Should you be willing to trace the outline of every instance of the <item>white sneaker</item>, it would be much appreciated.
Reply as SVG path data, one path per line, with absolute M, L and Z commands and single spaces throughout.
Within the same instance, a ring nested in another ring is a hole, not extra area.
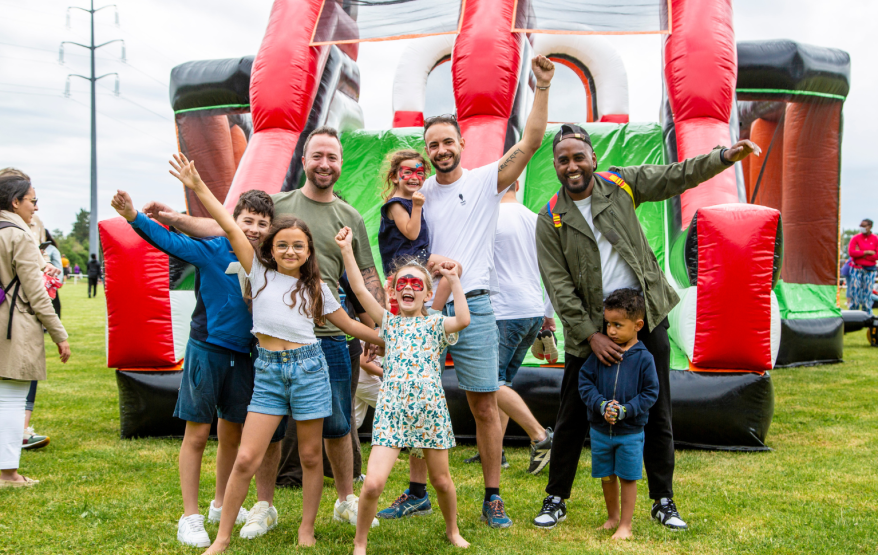
M 342 502 L 336 500 L 334 510 L 333 520 L 340 522 L 347 522 L 352 525 L 357 526 L 358 510 L 358 497 L 352 494 L 347 496 L 346 501 Z M 370 527 L 377 527 L 379 524 L 378 518 L 374 518 Z
M 211 541 L 204 527 L 204 516 L 199 514 L 193 514 L 188 516 L 181 516 L 178 522 L 177 540 L 186 545 L 200 547 L 210 547 Z
M 220 522 L 222 513 L 222 507 L 216 509 L 214 500 L 211 500 L 207 520 L 211 523 L 216 523 Z M 239 509 L 235 524 L 237 525 L 245 523 L 249 514 L 247 510 L 242 507 Z
M 268 502 L 260 501 L 255 504 L 247 516 L 246 523 L 242 528 L 240 532 L 240 537 L 248 539 L 253 539 L 265 534 L 276 527 L 278 520 L 278 514 L 275 507 L 269 506 Z

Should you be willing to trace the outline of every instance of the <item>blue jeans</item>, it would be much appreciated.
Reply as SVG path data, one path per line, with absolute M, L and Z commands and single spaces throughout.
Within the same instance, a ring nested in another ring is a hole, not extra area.
M 460 331 L 458 342 L 448 348 L 453 360 L 460 390 L 475 392 L 493 392 L 499 389 L 497 369 L 499 365 L 498 340 L 498 328 L 488 294 L 466 299 L 471 316 L 469 326 Z M 449 301 L 444 307 L 443 314 L 447 316 L 455 316 L 454 303 Z
M 502 320 L 497 320 L 497 324 L 499 339 L 499 366 L 498 379 L 500 385 L 510 386 L 522 363 L 529 349 L 534 342 L 542 326 L 543 316 L 537 317 Z
M 331 416 L 324 419 L 323 430 L 323 437 L 327 439 L 342 438 L 351 432 L 350 426 L 352 409 L 351 384 L 352 373 L 350 356 L 345 335 L 319 337 L 320 345 L 329 369 L 329 379 L 331 390 L 331 401 L 332 409 Z
M 602 478 L 614 475 L 624 480 L 640 480 L 642 476 L 644 445 L 644 432 L 621 435 L 607 435 L 591 427 L 592 478 Z

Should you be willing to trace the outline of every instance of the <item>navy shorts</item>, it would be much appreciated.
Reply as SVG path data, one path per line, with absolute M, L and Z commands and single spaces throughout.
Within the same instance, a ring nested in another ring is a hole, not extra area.
M 350 426 L 352 409 L 351 384 L 352 374 L 351 363 L 345 335 L 319 337 L 320 345 L 329 369 L 329 379 L 331 390 L 331 416 L 324 418 L 323 429 L 323 437 L 329 439 L 341 438 L 349 434 L 351 430 Z
M 174 412 L 175 417 L 195 423 L 212 423 L 215 415 L 224 420 L 242 425 L 246 418 L 248 405 L 253 392 L 254 378 L 254 370 L 250 353 L 241 353 L 190 338 L 185 353 L 182 379 Z
M 635 434 L 613 435 L 604 434 L 591 426 L 592 478 L 603 478 L 615 475 L 621 479 L 634 481 L 642 479 L 642 473 L 644 442 L 644 431 Z
M 540 317 L 525 318 L 501 320 L 497 320 L 497 325 L 499 336 L 499 368 L 498 379 L 500 385 L 510 386 L 522 363 L 529 349 L 534 342 L 541 328 L 544 318 Z

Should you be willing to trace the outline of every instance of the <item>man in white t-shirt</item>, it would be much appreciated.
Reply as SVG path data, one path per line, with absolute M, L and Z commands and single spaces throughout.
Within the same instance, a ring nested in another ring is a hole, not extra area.
M 427 118 L 424 127 L 425 147 L 437 174 L 427 179 L 420 191 L 425 197 L 425 216 L 431 233 L 431 252 L 458 261 L 463 269 L 461 280 L 471 315 L 471 324 L 461 332 L 458 344 L 449 347 L 460 389 L 466 392 L 468 402 L 476 423 L 476 437 L 482 462 L 485 491 L 481 518 L 492 528 L 506 528 L 512 525 L 499 492 L 502 437 L 501 421 L 497 404 L 498 378 L 497 326 L 489 295 L 497 286 L 493 259 L 494 237 L 502 194 L 517 180 L 534 154 L 541 146 L 548 115 L 548 91 L 555 67 L 546 57 L 538 56 L 532 60 L 532 70 L 537 82 L 533 107 L 527 121 L 521 141 L 512 147 L 499 161 L 469 171 L 460 167 L 461 153 L 466 145 L 455 117 L 450 115 Z M 409 493 L 411 487 L 390 509 L 403 507 L 400 511 L 383 510 L 378 516 L 382 518 L 396 518 L 406 515 L 404 503 L 421 503 L 426 498 L 414 499 Z M 412 458 L 411 481 L 419 486 L 427 480 L 426 464 Z M 442 310 L 445 315 L 454 316 L 454 305 L 451 299 Z

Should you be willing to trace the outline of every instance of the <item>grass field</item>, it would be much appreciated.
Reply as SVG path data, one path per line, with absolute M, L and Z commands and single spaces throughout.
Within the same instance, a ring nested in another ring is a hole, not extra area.
M 568 520 L 553 531 L 538 530 L 528 523 L 540 508 L 547 473 L 535 478 L 524 473 L 529 453 L 524 448 L 508 449 L 512 467 L 502 472 L 502 492 L 515 526 L 505 531 L 489 530 L 478 521 L 483 485 L 479 467 L 461 464 L 475 449 L 465 445 L 452 450 L 452 474 L 458 487 L 460 528 L 475 553 L 649 553 L 672 554 L 766 553 L 779 554 L 829 553 L 834 554 L 875 553 L 878 542 L 878 410 L 878 349 L 869 347 L 862 332 L 845 337 L 845 364 L 772 371 L 776 394 L 775 415 L 767 442 L 774 450 L 766 453 L 677 452 L 676 501 L 691 530 L 672 534 L 649 519 L 646 483 L 641 481 L 632 542 L 617 544 L 595 529 L 605 518 L 599 483 L 590 478 L 590 455 L 584 450 Z M 42 480 L 34 489 L 0 489 L 0 554 L 107 553 L 196 554 L 201 552 L 176 543 L 176 522 L 182 510 L 177 470 L 178 439 L 120 440 L 117 390 L 113 371 L 105 368 L 105 305 L 103 297 L 87 300 L 85 282 L 63 288 L 64 318 L 74 355 L 66 366 L 58 363 L 53 344 L 48 343 L 49 380 L 40 384 L 32 425 L 53 438 L 48 448 L 22 454 L 21 473 Z M 373 553 L 449 553 L 454 550 L 444 541 L 442 517 L 437 511 L 433 516 L 399 522 L 383 522 L 369 537 Z M 300 490 L 279 489 L 275 502 L 280 514 L 280 526 L 265 537 L 248 542 L 234 535 L 229 554 L 294 554 L 301 499 Z M 306 552 L 318 554 L 350 553 L 355 528 L 330 521 L 335 488 L 328 479 L 317 523 L 318 546 Z M 204 515 L 213 492 L 216 443 L 211 441 L 206 452 L 201 484 L 201 504 Z M 401 461 L 381 501 L 388 504 L 407 484 L 406 466 Z M 208 525 L 208 532 L 214 538 L 217 525 Z M 253 487 L 246 506 L 256 501 Z

